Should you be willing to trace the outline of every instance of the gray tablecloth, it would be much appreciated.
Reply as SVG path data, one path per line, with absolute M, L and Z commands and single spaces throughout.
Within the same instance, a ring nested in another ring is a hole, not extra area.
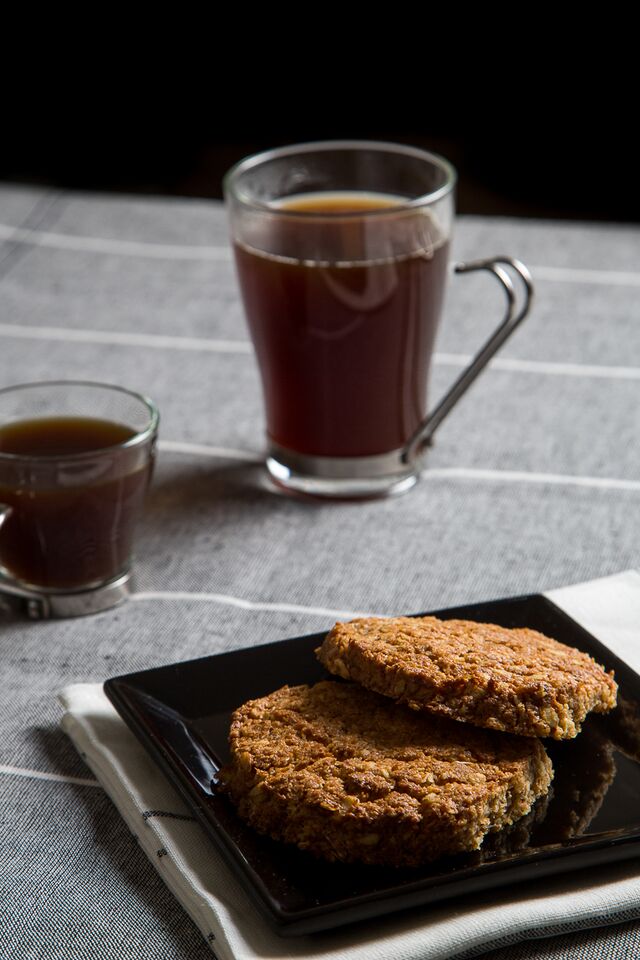
M 162 408 L 160 459 L 137 544 L 137 593 L 127 605 L 90 619 L 32 623 L 0 619 L 2 739 L 0 743 L 0 954 L 4 957 L 209 958 L 209 949 L 158 877 L 58 726 L 56 691 L 71 681 L 100 681 L 108 676 L 326 628 L 343 611 L 406 612 L 548 589 L 638 566 L 640 334 L 640 228 L 464 218 L 457 225 L 455 257 L 470 258 L 499 253 L 517 255 L 531 266 L 538 291 L 534 313 L 442 427 L 419 487 L 404 497 L 362 504 L 311 505 L 278 496 L 265 484 L 259 464 L 263 427 L 260 387 L 243 320 L 220 204 L 56 193 L 7 185 L 0 189 L 0 386 L 37 379 L 80 378 L 119 383 L 152 395 Z M 433 397 L 442 392 L 488 331 L 502 305 L 499 293 L 487 278 L 472 276 L 452 281 L 434 369 Z M 640 923 L 499 950 L 493 959 L 634 956 L 640 952 Z

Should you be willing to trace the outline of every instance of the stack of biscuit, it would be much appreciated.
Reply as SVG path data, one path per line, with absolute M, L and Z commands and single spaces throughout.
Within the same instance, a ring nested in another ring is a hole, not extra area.
M 221 771 L 221 783 L 242 816 L 256 830 L 327 860 L 413 868 L 446 855 L 479 849 L 486 836 L 518 822 L 549 789 L 554 771 L 540 737 L 575 738 L 588 712 L 607 712 L 616 705 L 617 683 L 588 655 L 530 629 L 428 617 L 395 618 L 363 618 L 335 625 L 316 652 L 320 662 L 339 680 L 325 680 L 313 686 L 284 687 L 267 696 L 244 704 L 233 715 L 230 732 L 231 763 Z

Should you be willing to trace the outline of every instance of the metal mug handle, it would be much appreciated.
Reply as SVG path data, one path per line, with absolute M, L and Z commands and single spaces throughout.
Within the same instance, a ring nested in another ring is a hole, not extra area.
M 6 504 L 0 503 L 0 527 L 2 526 L 3 522 L 7 519 L 11 512 L 12 508 Z
M 425 448 L 431 444 L 434 433 L 448 414 L 489 361 L 506 341 L 529 313 L 534 291 L 531 273 L 522 262 L 514 258 L 501 256 L 487 259 L 455 264 L 455 273 L 468 273 L 480 270 L 486 270 L 494 275 L 503 287 L 507 298 L 507 306 L 504 318 L 474 358 L 431 412 L 419 426 L 405 447 L 402 458 L 404 462 L 411 463 L 421 455 Z M 524 290 L 522 304 L 518 308 L 518 297 L 512 279 L 505 266 L 510 268 L 523 285 Z
M 39 619 L 45 614 L 43 605 L 41 600 L 27 589 L 0 573 L 0 610 L 7 613 L 14 612 L 26 613 L 31 619 Z M 0 503 L 0 531 L 3 524 L 11 514 L 12 508 L 8 505 Z
M 35 620 L 63 617 L 64 618 L 96 613 L 105 610 L 127 598 L 130 592 L 130 574 L 127 572 L 104 586 L 99 593 L 90 589 L 79 589 L 76 593 L 63 594 L 32 590 L 0 572 L 0 612 L 21 614 Z M 10 506 L 0 503 L 0 533 L 2 525 L 13 510 Z

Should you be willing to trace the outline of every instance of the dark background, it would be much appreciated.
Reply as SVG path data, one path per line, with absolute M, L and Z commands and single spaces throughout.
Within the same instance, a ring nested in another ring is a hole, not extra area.
M 129 129 L 105 127 L 103 131 L 87 131 L 80 139 L 72 131 L 42 144 L 32 137 L 22 137 L 1 152 L 0 180 L 81 190 L 211 198 L 221 198 L 221 180 L 225 170 L 240 158 L 260 150 L 289 143 L 341 137 L 389 140 L 419 146 L 445 155 L 459 171 L 457 205 L 459 213 L 632 222 L 640 222 L 640 192 L 637 187 L 638 147 L 601 129 L 599 136 L 589 137 L 584 129 L 570 132 L 557 129 L 533 145 L 521 133 L 503 129 L 478 131 L 471 123 L 455 128 L 445 122 L 376 124 L 359 122 L 304 125 L 293 123 L 274 124 L 270 132 L 256 126 L 244 133 L 231 126 L 197 122 L 151 126 L 142 137 Z
M 226 169 L 241 157 L 265 148 L 310 140 L 341 138 L 379 139 L 414 144 L 446 155 L 459 171 L 458 212 L 476 214 L 640 222 L 639 151 L 635 129 L 637 80 L 631 62 L 626 76 L 618 68 L 619 48 L 587 46 L 579 62 L 569 62 L 563 52 L 552 71 L 548 39 L 531 52 L 499 45 L 495 54 L 483 48 L 472 62 L 457 52 L 453 36 L 441 60 L 428 57 L 428 40 L 406 53 L 400 45 L 394 62 L 350 51 L 347 45 L 321 52 L 275 46 L 267 58 L 246 53 L 241 62 L 233 58 L 239 42 L 228 39 L 232 56 L 199 58 L 197 71 L 187 73 L 169 58 L 132 71 L 119 68 L 120 49 L 115 48 L 99 70 L 86 73 L 93 51 L 63 79 L 58 68 L 65 60 L 59 55 L 30 87 L 14 74 L 9 79 L 20 95 L 5 98 L 3 145 L 0 151 L 0 180 L 81 190 L 214 198 L 221 198 L 221 179 Z M 226 35 L 218 30 L 216 45 L 224 45 Z

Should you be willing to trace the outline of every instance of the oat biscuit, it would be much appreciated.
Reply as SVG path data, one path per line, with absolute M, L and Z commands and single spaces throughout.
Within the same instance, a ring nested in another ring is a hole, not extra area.
M 616 705 L 617 684 L 590 656 L 527 628 L 509 629 L 495 625 L 461 620 L 442 621 L 434 617 L 366 618 L 335 624 L 316 654 L 328 671 L 419 710 L 424 710 L 478 726 L 524 735 L 561 739 L 575 737 L 589 711 L 606 712 Z
M 536 799 L 547 792 L 552 775 L 551 763 L 540 741 L 481 730 L 409 710 L 353 684 L 325 680 L 313 686 L 284 687 L 263 698 L 246 703 L 234 713 L 230 730 L 231 762 L 221 773 L 222 786 L 236 805 L 240 816 L 259 832 L 292 844 L 327 860 L 396 866 L 415 866 L 447 854 L 478 849 L 485 835 L 512 823 L 528 813 Z

